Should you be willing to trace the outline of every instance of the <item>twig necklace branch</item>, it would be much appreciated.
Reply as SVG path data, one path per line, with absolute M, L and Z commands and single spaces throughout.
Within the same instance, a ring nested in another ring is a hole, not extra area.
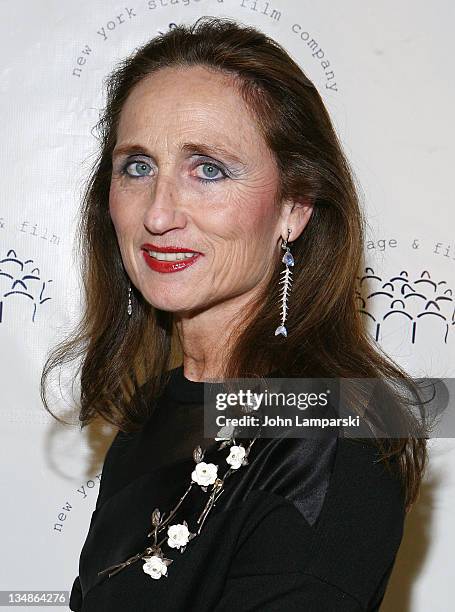
M 143 571 L 155 579 L 159 579 L 163 575 L 167 577 L 167 567 L 174 561 L 165 557 L 162 548 L 166 544 L 171 548 L 179 549 L 182 554 L 188 543 L 199 534 L 210 511 L 215 505 L 224 490 L 223 488 L 226 478 L 243 466 L 248 465 L 248 456 L 253 445 L 259 434 L 259 431 L 245 448 L 242 444 L 236 445 L 234 436 L 224 440 L 218 446 L 218 452 L 230 445 L 230 451 L 225 460 L 229 467 L 221 478 L 218 474 L 219 465 L 203 462 L 204 452 L 199 445 L 193 450 L 193 458 L 196 464 L 191 476 L 191 481 L 188 487 L 166 519 L 157 507 L 152 513 L 151 520 L 153 529 L 146 537 L 153 537 L 153 543 L 140 552 L 121 563 L 116 564 L 98 572 L 98 576 L 107 573 L 109 578 L 128 566 L 140 559 L 144 559 Z M 199 528 L 194 532 L 190 532 L 186 521 L 168 526 L 178 511 L 189 492 L 196 484 L 206 493 L 211 484 L 211 489 L 206 503 L 196 522 Z M 164 530 L 167 525 L 167 534 L 158 542 L 158 534 Z

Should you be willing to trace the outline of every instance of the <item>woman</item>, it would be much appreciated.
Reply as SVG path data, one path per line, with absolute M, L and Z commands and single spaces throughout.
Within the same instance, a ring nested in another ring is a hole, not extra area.
M 282 47 L 258 31 L 227 19 L 203 18 L 190 27 L 179 26 L 145 44 L 113 71 L 107 83 L 107 106 L 100 120 L 101 152 L 85 194 L 80 230 L 86 298 L 85 314 L 73 338 L 54 351 L 43 370 L 43 400 L 48 371 L 68 359 L 82 356 L 80 421 L 84 426 L 99 416 L 120 428 L 105 458 L 100 490 L 70 598 L 72 611 L 131 610 L 206 611 L 378 610 L 400 545 L 405 512 L 416 498 L 426 459 L 425 440 L 415 435 L 383 441 L 351 440 L 331 435 L 314 439 L 277 437 L 238 441 L 203 440 L 204 382 L 242 377 L 397 377 L 409 382 L 405 372 L 373 348 L 356 309 L 356 277 L 363 251 L 363 224 L 352 176 L 320 95 Z

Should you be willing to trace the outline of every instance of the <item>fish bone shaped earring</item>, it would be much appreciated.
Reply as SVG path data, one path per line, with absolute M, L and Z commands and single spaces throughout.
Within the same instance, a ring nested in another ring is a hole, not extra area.
M 275 329 L 275 336 L 280 334 L 287 338 L 287 330 L 285 326 L 285 322 L 287 317 L 288 307 L 287 301 L 288 301 L 292 280 L 292 272 L 290 268 L 294 265 L 294 258 L 290 252 L 290 248 L 288 245 L 288 241 L 291 231 L 288 227 L 288 235 L 286 239 L 282 239 L 281 247 L 286 251 L 282 258 L 282 261 L 286 267 L 281 273 L 281 279 L 279 283 L 281 286 L 281 324 Z
M 132 312 L 132 306 L 131 293 L 132 291 L 131 284 L 129 285 L 128 296 L 128 303 L 127 310 L 128 316 L 131 316 Z

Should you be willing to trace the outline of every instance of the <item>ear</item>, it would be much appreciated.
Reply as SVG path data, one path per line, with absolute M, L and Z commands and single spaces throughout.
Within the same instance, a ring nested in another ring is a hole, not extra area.
M 310 219 L 313 211 L 313 203 L 310 198 L 303 198 L 303 197 L 285 201 L 282 208 L 281 221 L 281 235 L 285 240 L 288 236 L 288 229 L 292 229 L 289 235 L 289 242 L 296 240 L 300 235 Z

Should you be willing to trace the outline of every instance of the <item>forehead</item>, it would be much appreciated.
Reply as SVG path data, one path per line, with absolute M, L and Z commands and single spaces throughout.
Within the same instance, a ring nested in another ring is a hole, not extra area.
M 135 86 L 129 95 L 121 111 L 117 134 L 119 141 L 140 138 L 155 141 L 163 137 L 168 145 L 176 140 L 187 140 L 190 134 L 209 143 L 229 146 L 236 150 L 240 148 L 259 148 L 268 153 L 268 148 L 257 126 L 255 118 L 246 105 L 235 85 L 232 77 L 200 66 L 192 67 L 169 67 L 161 69 L 146 77 Z

